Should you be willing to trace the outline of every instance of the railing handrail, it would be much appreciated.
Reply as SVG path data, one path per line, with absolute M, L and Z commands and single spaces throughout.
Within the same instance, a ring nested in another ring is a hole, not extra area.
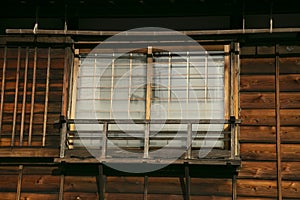
M 68 119 L 65 121 L 69 124 L 236 124 L 240 123 L 240 119 L 235 119 L 235 117 L 231 117 L 230 119 L 169 119 L 165 120 L 157 119 L 146 120 L 140 119 L 132 119 L 134 120 L 126 119 Z

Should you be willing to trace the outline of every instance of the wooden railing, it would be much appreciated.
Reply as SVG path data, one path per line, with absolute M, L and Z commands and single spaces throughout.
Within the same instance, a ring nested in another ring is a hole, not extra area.
M 198 150 L 202 147 L 192 145 L 196 140 L 215 140 L 222 141 L 226 144 L 223 149 L 219 149 L 218 152 L 222 151 L 227 153 L 223 154 L 222 160 L 223 159 L 233 160 L 239 158 L 238 148 L 237 125 L 241 122 L 233 117 L 227 120 L 221 119 L 210 119 L 188 120 L 117 120 L 83 119 L 66 119 L 62 117 L 56 124 L 61 128 L 61 135 L 60 158 L 66 158 L 66 152 L 71 152 L 75 150 L 83 149 L 83 145 L 74 144 L 82 139 L 95 140 L 100 141 L 98 148 L 101 152 L 97 159 L 106 160 L 113 158 L 113 155 L 108 153 L 111 147 L 108 144 L 108 140 L 118 139 L 121 140 L 142 140 L 143 146 L 135 145 L 137 146 L 131 146 L 130 151 L 137 150 L 143 155 L 140 159 L 152 159 L 148 152 L 152 149 L 157 149 L 162 148 L 150 144 L 150 141 L 159 140 L 177 139 L 185 142 L 183 160 L 200 159 L 193 156 L 193 150 Z M 193 130 L 193 126 L 204 125 L 209 125 L 211 124 L 218 124 L 227 127 L 220 132 L 220 136 L 218 138 L 209 136 L 211 131 L 206 131 L 204 136 L 198 133 L 202 132 Z M 150 128 L 151 125 L 180 125 L 185 126 L 185 130 L 181 129 L 178 131 L 172 131 L 166 132 L 160 131 L 154 137 Z M 129 135 L 124 132 L 108 127 L 114 125 L 141 125 L 144 127 L 143 131 L 131 131 Z M 99 130 L 86 130 L 86 126 L 84 130 L 76 130 L 76 125 L 80 127 L 80 125 L 92 125 L 90 126 L 98 125 L 102 128 Z M 88 134 L 93 132 L 93 135 Z M 160 138 L 158 134 L 162 135 Z

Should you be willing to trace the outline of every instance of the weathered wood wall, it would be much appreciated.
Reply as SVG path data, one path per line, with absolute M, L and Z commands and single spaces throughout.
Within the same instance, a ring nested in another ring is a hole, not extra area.
M 66 52 L 65 48 L 40 47 L 34 46 L 30 47 L 18 46 L 5 46 L 0 49 L 0 63 L 1 67 L 0 86 L 1 90 L 0 129 L 0 145 L 2 149 L 1 154 L 5 155 L 14 154 L 4 150 L 5 147 L 15 147 L 16 154 L 21 153 L 25 156 L 25 151 L 18 151 L 18 147 L 32 148 L 42 147 L 46 147 L 50 149 L 44 153 L 50 156 L 57 155 L 60 139 L 59 129 L 53 127 L 54 121 L 58 119 L 62 112 L 62 105 L 63 83 Z M 42 150 L 36 154 L 43 156 Z M 32 155 L 28 150 L 28 156 Z
M 242 48 L 240 87 L 240 98 L 242 126 L 240 128 L 240 134 L 242 167 L 238 179 L 237 190 L 239 198 L 252 199 L 265 198 L 274 199 L 278 197 L 278 192 L 281 192 L 283 199 L 300 199 L 300 139 L 299 135 L 300 131 L 300 81 L 300 61 L 297 49 L 297 47 L 281 46 L 272 46 L 266 47 L 258 46 Z M 276 62 L 279 70 L 278 80 L 279 84 L 278 92 L 279 102 L 276 104 Z M 279 122 L 276 119 L 276 105 L 278 105 L 280 114 L 279 118 Z M 278 185 L 278 176 L 282 178 L 282 183 Z M 285 51 L 289 48 L 295 48 L 293 52 Z M 277 134 L 277 122 L 280 126 Z M 277 61 L 275 54 L 275 49 L 277 53 Z
M 240 149 L 242 161 L 242 166 L 238 176 L 236 189 L 232 183 L 232 179 L 225 173 L 215 177 L 216 172 L 211 168 L 211 177 L 191 177 L 191 200 L 227 200 L 232 199 L 232 192 L 237 189 L 237 199 L 246 200 L 269 200 L 278 198 L 278 194 L 282 193 L 283 199 L 300 199 L 300 81 L 300 63 L 299 52 L 294 52 L 300 47 L 293 47 L 294 51 L 286 51 L 292 47 L 281 46 L 277 47 L 278 54 L 276 61 L 275 46 L 266 47 L 258 46 L 242 47 L 241 56 L 240 99 L 242 124 L 240 128 Z M 51 163 L 36 165 L 28 163 L 23 165 L 13 164 L 0 165 L 0 199 L 45 200 L 67 199 L 68 200 L 99 199 L 98 171 L 96 166 L 87 164 L 78 166 L 73 165 L 62 170 L 60 165 Z M 61 114 L 63 78 L 63 73 L 65 54 L 64 49 L 51 49 L 51 55 L 49 109 L 49 117 L 47 123 L 47 138 L 57 138 L 52 140 L 46 140 L 46 147 L 58 147 L 59 134 L 52 126 L 53 121 Z M 10 146 L 16 84 L 17 48 L 8 49 L 8 61 L 6 74 L 3 124 L 1 128 L 1 146 Z M 144 177 L 108 175 L 106 179 L 105 196 L 107 200 L 144 199 Z M 149 176 L 148 183 L 147 199 L 186 200 L 183 176 L 165 177 L 162 172 L 161 177 Z M 42 133 L 45 90 L 45 79 L 48 48 L 39 49 L 37 70 L 39 70 L 37 81 L 37 94 L 34 109 L 35 116 L 32 146 L 42 146 L 41 134 Z M 29 61 L 28 98 L 26 98 L 26 108 L 25 129 L 28 129 L 31 102 L 30 98 L 33 60 L 33 50 L 31 47 Z M 21 119 L 23 91 L 22 80 L 24 76 L 24 55 L 20 63 L 20 83 L 18 95 L 17 120 Z M 279 70 L 279 93 L 276 94 L 276 62 Z M 3 71 L 3 55 L 4 51 L 2 47 L 0 59 L 1 75 Z M 19 145 L 18 135 L 20 127 L 18 120 L 17 126 L 15 146 Z M 25 130 L 23 146 L 27 146 L 27 134 Z M 280 119 L 276 117 L 276 110 L 279 106 Z M 21 55 L 25 54 L 25 49 L 21 47 Z M 279 97 L 279 104 L 275 100 Z M 280 127 L 280 132 L 275 131 Z M 277 126 L 279 121 L 281 127 Z M 280 144 L 278 149 L 278 140 Z

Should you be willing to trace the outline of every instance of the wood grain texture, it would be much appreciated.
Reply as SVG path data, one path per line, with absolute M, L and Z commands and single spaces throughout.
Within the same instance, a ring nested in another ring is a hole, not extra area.
M 239 179 L 237 182 L 237 184 L 238 196 L 253 197 L 261 197 L 276 198 L 276 188 L 277 188 L 276 184 L 276 180 L 263 180 Z
M 265 162 L 249 161 L 244 161 L 239 173 L 239 179 L 246 179 L 244 178 L 251 179 L 255 179 L 253 178 L 262 179 L 275 179 L 277 175 L 276 174 L 276 162 L 269 162 L 263 161 Z

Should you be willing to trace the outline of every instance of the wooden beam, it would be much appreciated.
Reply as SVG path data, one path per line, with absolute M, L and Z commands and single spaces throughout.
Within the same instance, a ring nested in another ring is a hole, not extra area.
M 276 91 L 275 95 L 276 111 L 275 109 L 276 121 L 276 151 L 277 171 L 277 192 L 278 200 L 282 200 L 282 181 L 281 162 L 281 143 L 280 128 L 281 124 L 280 117 L 280 78 L 279 59 L 278 46 L 276 46 L 275 69 L 275 91 Z
M 105 36 L 112 36 L 117 34 L 121 32 L 119 31 L 98 31 L 70 30 L 66 30 L 68 31 L 60 30 L 43 30 L 41 29 L 37 30 L 34 34 L 32 29 L 6 29 L 6 33 L 9 34 L 19 34 L 42 35 L 72 35 Z M 189 35 L 225 35 L 248 34 L 253 34 L 270 33 L 270 29 L 269 28 L 266 28 L 262 29 L 239 29 L 217 30 L 201 30 L 185 31 L 181 31 L 182 34 Z M 300 28 L 273 28 L 271 33 L 295 33 L 300 32 Z M 137 36 L 140 35 L 153 35 L 153 32 L 133 32 L 131 33 Z M 163 35 L 172 35 L 177 34 L 177 33 L 165 31 Z
M 5 46 L 4 51 L 3 65 L 2 72 L 2 80 L 1 91 L 1 95 L 0 112 L 0 137 L 1 139 L 2 131 L 2 124 L 3 114 L 4 102 L 5 86 L 6 72 L 7 56 L 7 46 Z
M 14 107 L 13 116 L 13 123 L 11 139 L 11 146 L 14 146 L 15 139 L 16 127 L 17 114 L 18 100 L 19 81 L 20 71 L 20 63 L 21 51 L 21 47 L 18 47 L 18 51 L 17 64 L 16 74 L 15 91 Z M 21 144 L 20 145 L 21 147 Z

